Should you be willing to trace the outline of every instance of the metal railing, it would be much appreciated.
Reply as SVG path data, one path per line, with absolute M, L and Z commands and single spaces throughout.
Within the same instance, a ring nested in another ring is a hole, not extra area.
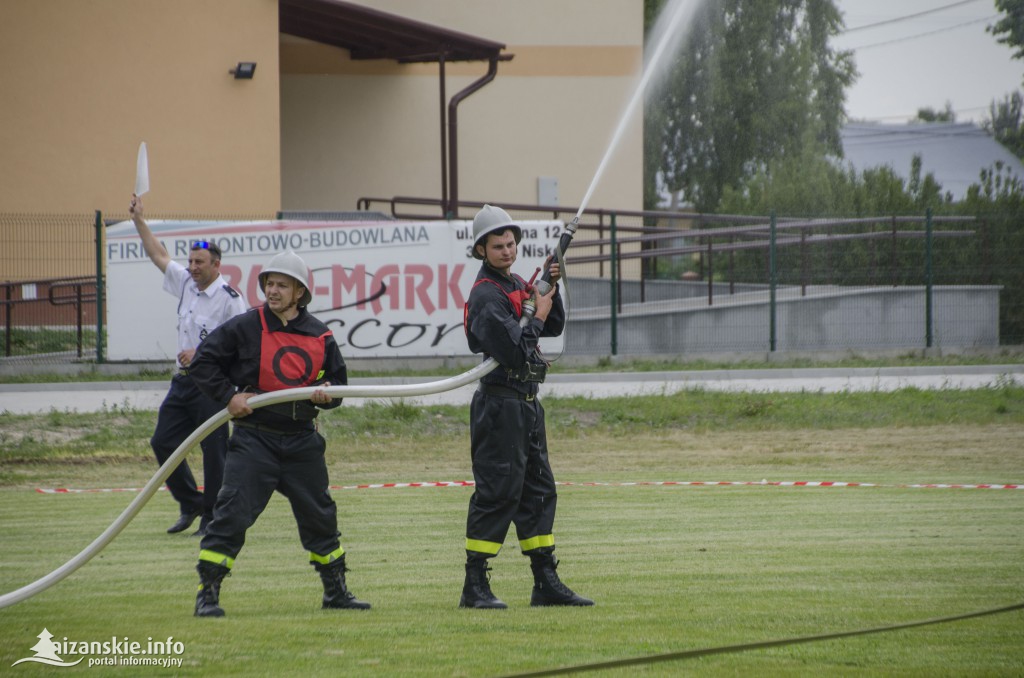
M 4 340 L 4 356 L 46 353 L 66 353 L 70 348 L 65 332 L 58 329 L 70 326 L 74 328 L 74 353 L 79 359 L 86 355 L 85 332 L 87 326 L 95 325 L 97 286 L 95 277 L 75 277 L 0 283 L 0 304 L 3 308 Z M 21 351 L 15 351 L 15 334 L 20 334 Z

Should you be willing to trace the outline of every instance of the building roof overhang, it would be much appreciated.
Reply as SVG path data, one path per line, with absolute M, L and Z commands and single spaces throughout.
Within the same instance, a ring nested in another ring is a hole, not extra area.
M 389 59 L 404 63 L 423 63 L 443 61 L 486 61 L 511 59 L 513 55 L 503 54 L 504 44 L 410 19 L 342 0 L 279 0 L 279 32 L 349 50 L 352 60 Z

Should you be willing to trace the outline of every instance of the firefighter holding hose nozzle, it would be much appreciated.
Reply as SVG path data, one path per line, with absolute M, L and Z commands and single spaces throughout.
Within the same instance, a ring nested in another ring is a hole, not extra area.
M 543 407 L 536 395 L 549 367 L 537 348 L 540 337 L 561 335 L 566 320 L 557 282 L 561 274 L 558 262 L 547 261 L 550 289 L 544 294 L 511 272 L 522 236 L 522 230 L 503 209 L 486 204 L 473 219 L 473 256 L 483 262 L 465 309 L 465 328 L 470 350 L 495 359 L 499 367 L 481 378 L 479 387 L 473 396 L 470 413 L 471 451 L 475 490 L 469 502 L 466 533 L 466 576 L 459 607 L 501 609 L 508 606 L 490 591 L 488 561 L 499 553 L 510 525 L 514 523 L 522 554 L 529 557 L 534 579 L 531 606 L 590 606 L 594 602 L 575 593 L 558 577 L 553 528 L 557 499 L 556 486 L 549 460 Z M 528 317 L 531 302 L 534 315 Z

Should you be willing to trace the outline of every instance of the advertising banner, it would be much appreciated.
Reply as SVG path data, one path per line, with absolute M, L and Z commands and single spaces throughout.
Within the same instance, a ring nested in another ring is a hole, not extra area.
M 462 327 L 463 309 L 481 264 L 471 256 L 472 225 L 470 221 L 429 222 L 369 221 L 346 222 L 281 220 L 244 222 L 210 221 L 150 221 L 148 225 L 173 258 L 186 266 L 191 242 L 201 239 L 218 244 L 223 253 L 221 272 L 251 307 L 264 303 L 258 282 L 259 271 L 279 252 L 293 250 L 303 258 L 310 270 L 309 286 L 314 298 L 308 309 L 331 328 L 345 358 L 446 357 L 470 355 Z M 162 274 L 148 259 L 134 225 L 129 221 L 111 225 L 106 232 L 108 351 L 109 360 L 174 360 L 178 298 L 162 291 Z M 559 221 L 522 221 L 523 239 L 513 272 L 528 280 L 554 251 L 565 224 Z M 546 353 L 558 353 L 561 339 L 546 339 L 541 344 Z

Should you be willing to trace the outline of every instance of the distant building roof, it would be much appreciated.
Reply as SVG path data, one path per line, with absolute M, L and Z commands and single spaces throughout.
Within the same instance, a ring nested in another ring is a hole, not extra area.
M 913 155 L 920 155 L 922 162 L 922 176 L 930 173 L 942 187 L 943 193 L 950 193 L 955 201 L 963 199 L 969 186 L 980 182 L 980 170 L 992 168 L 998 160 L 1024 181 L 1024 163 L 987 133 L 972 123 L 930 123 L 920 122 L 901 124 L 864 123 L 858 122 L 845 125 L 841 133 L 844 152 L 844 163 L 851 163 L 856 171 L 881 166 L 889 166 L 899 177 L 909 179 Z

